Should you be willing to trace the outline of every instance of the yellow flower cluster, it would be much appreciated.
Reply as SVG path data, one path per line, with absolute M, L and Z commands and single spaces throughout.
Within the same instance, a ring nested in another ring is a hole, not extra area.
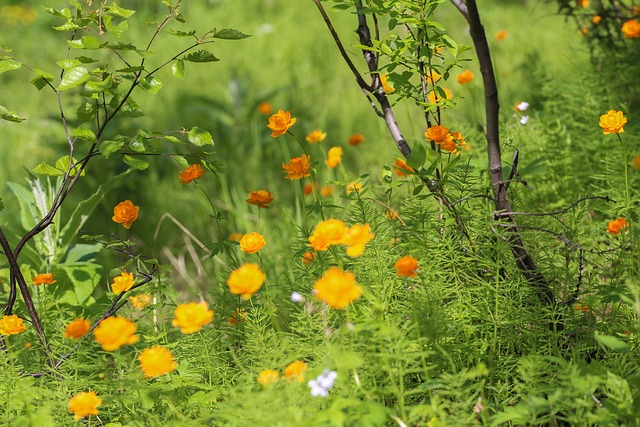
M 284 378 L 286 378 L 288 382 L 304 382 L 304 374 L 308 367 L 307 363 L 297 360 L 288 365 L 283 372 Z M 271 369 L 267 369 L 260 372 L 257 379 L 257 382 L 265 387 L 270 385 L 279 381 L 280 376 L 277 370 Z

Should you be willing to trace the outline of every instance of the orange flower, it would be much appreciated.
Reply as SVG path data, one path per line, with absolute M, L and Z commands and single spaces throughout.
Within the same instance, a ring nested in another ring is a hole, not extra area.
M 272 369 L 269 369 L 261 371 L 258 377 L 257 382 L 265 387 L 266 387 L 271 384 L 276 382 L 279 380 L 279 376 L 278 372 Z
M 325 163 L 328 167 L 332 169 L 335 168 L 341 163 L 342 159 L 343 149 L 340 147 L 333 147 L 329 149 L 328 153 L 328 157 Z
M 296 121 L 296 119 L 291 117 L 290 111 L 285 112 L 282 110 L 278 110 L 278 113 L 274 114 L 269 118 L 269 122 L 267 127 L 272 130 L 271 137 L 277 137 L 286 133 L 289 129 Z
M 607 232 L 610 234 L 617 235 L 622 229 L 630 227 L 628 222 L 625 218 L 621 218 L 610 221 L 608 224 Z
M 592 18 L 592 23 L 596 25 L 600 23 L 602 21 L 602 17 L 599 15 L 594 15 Z
M 140 363 L 140 367 L 143 372 L 145 377 L 152 378 L 160 376 L 170 372 L 176 369 L 178 365 L 174 362 L 172 353 L 167 349 L 159 345 L 151 348 L 148 348 L 142 351 L 138 357 Z
M 283 171 L 288 175 L 285 177 L 291 180 L 300 179 L 310 175 L 311 164 L 310 163 L 310 156 L 304 154 L 299 157 L 292 158 L 289 163 L 290 164 L 282 163 Z
M 434 125 L 429 127 L 425 134 L 426 139 L 433 142 L 437 143 L 444 140 L 449 136 L 449 132 L 448 128 L 443 125 Z
M 458 74 L 457 79 L 458 83 L 462 85 L 466 84 L 470 82 L 474 79 L 474 74 L 468 69 Z
M 355 192 L 359 193 L 362 189 L 362 185 L 361 183 L 351 182 L 346 185 L 346 191 L 347 195 L 351 194 L 351 193 Z
M 248 194 L 248 199 L 246 200 L 249 204 L 256 205 L 261 208 L 269 208 L 269 204 L 273 201 L 273 197 L 271 193 L 261 189 L 257 191 L 253 191 Z
M 91 325 L 89 321 L 81 318 L 78 318 L 67 325 L 64 333 L 64 337 L 69 338 L 76 339 L 80 338 L 88 333 L 90 329 Z
M 397 159 L 394 164 L 394 170 L 396 174 L 400 177 L 403 177 L 407 175 L 406 171 L 415 172 L 415 170 L 409 166 L 408 166 L 404 160 L 398 159 Z
M 138 310 L 141 310 L 145 308 L 151 304 L 152 300 L 151 294 L 145 293 L 134 296 L 129 297 L 129 300 L 134 307 Z
M 264 237 L 260 234 L 256 232 L 253 232 L 248 234 L 244 234 L 240 241 L 240 249 L 246 253 L 250 254 L 258 252 L 266 243 Z
M 125 200 L 124 202 L 120 202 L 117 206 L 114 207 L 114 215 L 112 219 L 114 222 L 122 224 L 126 229 L 130 228 L 134 221 L 136 221 L 138 217 L 139 207 L 134 205 L 130 200 Z
M 93 390 L 88 392 L 81 392 L 69 399 L 68 403 L 70 412 L 75 414 L 73 419 L 78 420 L 88 415 L 98 415 L 99 413 L 98 406 L 102 405 L 102 401 Z
M 246 310 L 238 308 L 237 308 L 228 319 L 228 324 L 236 324 L 240 321 L 244 320 L 246 316 Z
M 268 102 L 262 102 L 258 104 L 257 109 L 260 114 L 266 115 L 270 115 L 272 112 L 272 105 Z
M 347 255 L 351 257 L 359 257 L 364 251 L 366 244 L 375 237 L 375 234 L 371 233 L 371 227 L 367 224 L 363 225 L 357 224 L 349 228 L 347 235 L 345 237 L 344 242 L 348 247 L 346 251 Z
M 56 283 L 56 279 L 55 281 L 52 273 L 42 273 L 42 274 L 35 275 L 32 280 L 34 285 L 44 285 Z
M 639 170 L 640 170 L 640 155 L 637 155 L 633 157 L 632 161 L 632 165 L 634 169 Z
M 363 142 L 365 138 L 362 134 L 358 133 L 353 133 L 348 139 L 348 144 L 352 146 L 354 146 L 358 145 Z
M 237 294 L 241 295 L 243 300 L 249 299 L 254 293 L 258 291 L 263 284 L 266 277 L 257 264 L 250 263 L 246 263 L 232 272 L 227 280 L 227 283 L 232 294 Z
M 348 229 L 341 220 L 334 219 L 329 219 L 318 224 L 309 238 L 309 245 L 315 250 L 327 250 L 330 245 L 335 245 L 343 243 L 348 231 Z
M 410 277 L 412 278 L 417 276 L 417 271 L 419 267 L 417 259 L 411 256 L 405 256 L 396 261 L 394 266 L 397 271 L 397 275 L 403 277 Z
M 119 293 L 125 292 L 131 289 L 135 282 L 133 273 L 128 273 L 125 271 L 123 271 L 120 276 L 116 276 L 113 281 L 111 285 L 112 292 L 116 294 L 121 294 Z
M 428 93 L 427 96 L 428 102 L 431 104 L 437 104 L 435 103 L 444 99 L 451 99 L 453 98 L 453 94 L 450 90 L 446 88 L 442 88 L 445 94 L 445 97 L 443 98 L 440 93 L 433 90 Z
M 508 34 L 506 31 L 502 30 L 500 31 L 498 31 L 495 36 L 496 40 L 501 41 L 505 40 L 508 36 Z
M 23 320 L 14 314 L 12 315 L 3 315 L 0 319 L 0 335 L 11 335 L 18 334 L 22 332 L 26 331 L 26 327 L 23 323 Z
M 589 5 L 589 0 L 576 0 L 577 6 L 578 7 L 583 8 L 587 8 Z
M 385 218 L 392 221 L 397 219 L 398 217 L 397 212 L 393 211 L 395 210 L 388 209 L 385 213 Z
M 587 305 L 583 305 L 579 304 L 575 306 L 576 310 L 578 310 L 582 312 L 583 313 L 587 313 L 590 311 L 590 307 Z
M 302 261 L 303 263 L 308 265 L 311 264 L 316 257 L 316 254 L 313 252 L 308 251 L 304 253 L 302 257 Z
M 327 197 L 331 195 L 335 190 L 333 187 L 329 186 L 324 186 L 320 189 L 320 193 L 322 197 Z
M 306 136 L 305 140 L 312 144 L 320 142 L 324 140 L 325 139 L 327 134 L 322 132 L 321 130 L 316 130 Z
M 303 362 L 298 360 L 298 361 L 293 362 L 286 367 L 284 371 L 284 375 L 288 380 L 290 382 L 296 381 L 300 382 L 304 381 L 304 373 L 307 369 L 307 364 Z
M 138 336 L 134 334 L 137 330 L 136 325 L 131 321 L 125 318 L 113 316 L 103 319 L 94 331 L 94 340 L 99 343 L 105 351 L 112 351 L 116 350 L 122 346 L 128 344 L 135 344 L 138 340 Z
M 172 321 L 173 326 L 181 328 L 181 332 L 184 334 L 191 334 L 197 332 L 205 325 L 212 321 L 214 314 L 213 310 L 209 310 L 206 302 L 203 301 L 199 303 L 193 302 L 185 304 L 181 304 L 177 306 L 174 312 L 175 317 Z
M 194 164 L 189 166 L 183 171 L 179 173 L 179 178 L 182 183 L 187 184 L 201 177 L 205 172 L 201 167 L 200 164 Z
M 627 122 L 627 120 L 624 116 L 622 111 L 609 110 L 607 114 L 600 116 L 599 126 L 603 128 L 603 133 L 606 134 L 620 133 L 624 132 L 624 126 Z
M 635 19 L 631 19 L 631 20 L 624 22 L 622 26 L 621 30 L 626 38 L 636 38 L 640 37 L 640 23 Z
M 346 272 L 337 267 L 331 267 L 326 271 L 322 277 L 315 282 L 313 290 L 316 298 L 324 302 L 333 308 L 344 309 L 351 303 L 360 297 L 362 293 L 362 288 L 356 283 L 354 273 Z
M 305 195 L 309 195 L 313 193 L 313 185 L 310 183 L 308 183 L 303 186 L 303 192 Z
M 386 94 L 393 92 L 396 89 L 394 88 L 389 85 L 388 86 L 387 76 L 389 76 L 385 73 L 379 75 L 381 83 L 381 84 Z
M 427 83 L 432 85 L 440 80 L 442 76 L 434 70 L 430 69 L 427 73 L 426 77 L 426 81 Z

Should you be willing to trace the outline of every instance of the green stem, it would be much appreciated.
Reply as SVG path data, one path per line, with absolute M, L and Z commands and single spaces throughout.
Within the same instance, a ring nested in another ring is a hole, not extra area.
M 626 214 L 629 218 L 631 215 L 631 211 L 629 186 L 628 165 L 628 153 L 625 145 L 623 142 L 621 137 L 619 133 L 616 133 L 616 135 L 621 144 L 623 150 L 624 160 L 625 189 L 625 202 Z

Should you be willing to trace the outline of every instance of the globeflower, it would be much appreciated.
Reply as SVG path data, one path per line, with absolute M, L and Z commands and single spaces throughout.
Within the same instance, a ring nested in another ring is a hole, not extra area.
M 327 134 L 323 132 L 320 130 L 316 130 L 306 136 L 305 140 L 312 144 L 317 143 L 323 141 L 326 137 Z
M 69 399 L 69 411 L 75 414 L 73 419 L 78 420 L 88 415 L 98 415 L 99 413 L 98 406 L 102 405 L 102 401 L 93 390 L 88 392 L 81 392 Z
M 284 375 L 290 383 L 291 382 L 296 381 L 300 382 L 304 381 L 304 373 L 307 369 L 307 364 L 301 361 L 297 360 L 298 361 L 293 362 L 286 367 L 284 371 Z
M 356 146 L 363 142 L 365 138 L 362 134 L 358 133 L 353 133 L 348 139 L 348 144 L 352 146 Z
M 385 93 L 389 94 L 395 91 L 395 88 L 394 88 L 388 84 L 387 77 L 388 76 L 385 72 L 384 74 L 380 74 L 380 81 Z
M 150 294 L 146 293 L 142 294 L 141 294 L 129 297 L 129 300 L 134 307 L 138 310 L 141 310 L 145 308 L 151 304 L 152 298 Z
M 113 280 L 113 282 L 111 285 L 112 292 L 116 294 L 121 294 L 119 293 L 125 292 L 131 289 L 134 284 L 134 277 L 133 273 L 128 273 L 125 271 L 123 271 L 120 276 L 116 276 Z
M 440 80 L 442 76 L 433 69 L 429 69 L 429 70 L 426 75 L 426 81 L 427 83 L 432 85 L 439 81 Z
M 151 378 L 163 375 L 176 369 L 178 365 L 174 362 L 172 353 L 167 349 L 161 346 L 156 346 L 154 347 L 143 350 L 138 357 L 140 363 L 140 367 L 143 372 L 145 377 Z
M 114 207 L 114 214 L 112 218 L 114 222 L 122 224 L 126 229 L 130 228 L 134 221 L 136 221 L 138 217 L 139 207 L 134 205 L 130 200 L 125 200 L 124 202 L 120 202 L 117 206 Z
M 261 371 L 258 377 L 257 382 L 265 387 L 269 386 L 270 384 L 278 382 L 279 378 L 279 376 L 278 372 L 272 369 L 269 369 Z
M 232 272 L 227 280 L 227 283 L 232 294 L 237 294 L 241 295 L 243 300 L 247 300 L 260 289 L 264 282 L 266 277 L 257 264 L 250 263 L 246 263 Z
M 137 343 L 139 337 L 135 333 L 137 329 L 136 325 L 131 321 L 125 318 L 114 316 L 110 316 L 101 321 L 94 331 L 94 340 L 99 343 L 105 351 L 114 351 L 124 345 Z
M 501 41 L 505 40 L 508 36 L 508 34 L 506 31 L 502 30 L 501 30 L 497 32 L 495 36 L 496 40 Z
M 622 229 L 630 227 L 628 221 L 624 218 L 619 218 L 609 222 L 608 225 L 607 232 L 610 234 L 617 235 Z
M 41 273 L 43 274 L 38 274 L 34 276 L 32 280 L 34 285 L 44 285 L 56 283 L 56 279 L 55 281 L 52 273 Z
M 342 159 L 343 149 L 340 147 L 331 147 L 328 152 L 328 157 L 326 161 L 325 159 L 325 164 L 331 169 L 335 168 L 341 163 Z
M 253 232 L 248 234 L 244 234 L 240 241 L 240 249 L 246 253 L 250 254 L 258 252 L 266 243 L 264 237 L 260 234 L 256 232 Z
M 602 17 L 601 16 L 596 14 L 592 18 L 592 23 L 596 25 L 597 25 L 602 21 Z
M 183 171 L 179 172 L 179 178 L 182 183 L 188 184 L 197 179 L 201 177 L 205 172 L 201 167 L 200 164 L 194 164 L 189 166 Z
M 288 164 L 282 163 L 283 170 L 287 175 L 285 178 L 292 180 L 300 179 L 307 176 L 310 176 L 310 171 L 311 167 L 309 155 L 304 154 L 299 157 L 292 158 Z
M 323 197 L 329 197 L 334 191 L 335 190 L 334 187 L 330 186 L 323 186 L 320 190 L 320 195 Z
M 623 23 L 621 30 L 626 38 L 636 38 L 640 37 L 640 23 L 635 18 L 630 20 Z
M 304 253 L 302 257 L 302 261 L 303 263 L 308 265 L 311 264 L 316 257 L 315 253 L 313 252 L 308 251 Z
M 268 209 L 269 207 L 268 205 L 273 201 L 273 197 L 271 193 L 265 190 L 251 191 L 248 195 L 247 203 L 254 205 L 256 205 L 260 208 L 264 208 Z
M 444 93 L 444 98 L 442 96 L 440 92 L 435 93 L 437 92 L 434 90 L 430 91 L 427 95 L 427 99 L 430 104 L 436 104 L 436 102 L 442 100 L 442 99 L 451 99 L 453 98 L 453 94 L 450 90 L 446 88 L 441 88 Z
M 624 125 L 628 122 L 622 111 L 609 110 L 609 112 L 601 116 L 600 115 L 600 119 L 599 126 L 603 128 L 603 133 L 606 134 L 620 133 L 624 132 Z
M 583 8 L 587 8 L 589 5 L 589 0 L 576 0 L 577 6 Z
M 341 220 L 333 219 L 329 219 L 318 224 L 309 238 L 309 244 L 315 251 L 326 250 L 332 245 L 342 244 L 349 230 Z
M 371 227 L 367 224 L 362 225 L 360 224 L 356 224 L 349 228 L 348 232 L 344 239 L 344 243 L 348 246 L 346 252 L 349 257 L 359 257 L 364 251 L 365 245 L 375 237 L 375 234 L 371 233 Z
M 18 315 L 12 314 L 14 315 L 3 315 L 0 319 L 0 335 L 11 335 L 18 334 L 27 330 L 24 324 L 22 319 L 17 316 Z
M 632 161 L 632 165 L 635 170 L 640 170 L 640 155 L 637 155 L 633 157 Z
M 359 193 L 362 189 L 362 185 L 361 183 L 351 182 L 346 185 L 346 191 L 347 195 L 348 195 L 354 192 L 358 192 Z
M 331 267 L 326 271 L 322 277 L 315 282 L 313 290 L 316 298 L 334 308 L 339 309 L 344 309 L 351 303 L 360 297 L 362 293 L 362 288 L 357 284 L 353 273 L 343 271 L 337 267 Z
M 428 128 L 425 134 L 426 139 L 437 143 L 444 140 L 449 136 L 449 132 L 448 128 L 441 124 L 439 125 L 434 125 Z
M 412 278 L 417 276 L 417 272 L 419 268 L 417 259 L 411 256 L 405 256 L 396 261 L 394 266 L 397 271 L 397 275 L 403 277 L 408 277 Z
M 87 334 L 90 330 L 91 325 L 89 321 L 82 318 L 78 318 L 67 325 L 64 333 L 64 337 L 73 339 L 77 339 L 82 337 Z
M 262 102 L 258 104 L 257 109 L 260 114 L 266 115 L 270 115 L 272 112 L 272 107 L 270 103 L 268 102 Z
M 181 332 L 184 334 L 191 334 L 200 330 L 205 325 L 212 321 L 214 314 L 213 310 L 209 310 L 206 302 L 203 301 L 199 303 L 192 302 L 185 304 L 181 304 L 177 306 L 174 312 L 175 317 L 172 322 L 173 326 L 181 328 Z
M 394 168 L 393 168 L 396 174 L 400 177 L 408 176 L 407 175 L 407 171 L 411 172 L 415 172 L 415 170 L 409 166 L 408 166 L 404 160 L 398 159 L 397 159 L 394 164 Z
M 267 127 L 272 130 L 271 137 L 277 137 L 284 134 L 288 131 L 290 127 L 294 125 L 297 119 L 291 117 L 290 111 L 285 112 L 282 110 L 278 110 L 278 112 L 269 117 L 269 122 Z
M 474 79 L 474 75 L 469 69 L 465 70 L 459 74 L 458 73 L 457 79 L 458 83 L 462 85 L 466 84 L 470 82 Z

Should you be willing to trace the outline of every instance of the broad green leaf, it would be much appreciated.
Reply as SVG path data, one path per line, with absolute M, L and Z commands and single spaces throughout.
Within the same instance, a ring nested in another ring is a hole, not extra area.
M 172 72 L 175 77 L 180 79 L 184 79 L 184 68 L 185 70 L 184 64 L 184 60 L 180 59 L 177 59 L 172 65 Z
M 0 105 L 0 117 L 4 120 L 10 121 L 13 122 L 21 122 L 25 120 L 25 119 L 20 117 L 14 112 L 8 110 L 4 107 Z
M 82 263 L 65 264 L 61 264 L 56 267 L 64 271 L 68 277 L 70 281 L 79 305 L 80 304 L 84 304 L 89 298 L 100 281 L 101 277 L 100 270 L 100 265 L 90 262 L 80 262 Z
M 52 28 L 58 31 L 72 31 L 77 29 L 81 27 L 78 24 L 71 20 L 70 20 L 59 26 L 55 26 Z
M 66 70 L 76 67 L 82 64 L 81 63 L 81 62 L 75 59 L 65 59 L 57 62 L 56 63 L 58 66 Z
M 64 176 L 65 172 L 55 167 L 45 163 L 41 163 L 34 167 L 31 171 L 36 174 L 48 176 Z
M 189 162 L 182 156 L 181 156 L 178 155 L 173 157 L 176 162 L 183 168 L 187 168 L 189 166 Z
M 85 85 L 85 90 L 89 93 L 94 94 L 101 93 L 113 86 L 113 81 L 111 75 L 107 75 L 107 77 L 103 80 L 92 80 L 88 81 Z
M 179 37 L 190 37 L 195 35 L 197 31 L 193 30 L 188 32 L 172 30 L 173 29 L 170 29 L 166 31 L 168 34 L 173 35 Z
M 44 8 L 44 10 L 54 16 L 70 19 L 72 16 L 70 9 L 66 8 L 58 10 L 57 9 L 49 8 Z
M 103 15 L 102 22 L 108 33 L 110 33 L 114 36 L 119 38 L 124 32 L 128 30 L 128 21 L 124 20 L 113 26 L 113 15 Z
M 170 135 L 164 135 L 163 138 L 168 141 L 178 144 L 182 144 L 183 143 L 181 140 L 174 136 Z
M 71 40 L 67 41 L 69 46 L 73 48 L 80 49 L 96 50 L 101 48 L 102 44 L 100 42 L 96 37 L 92 36 L 82 36 L 81 39 Z
M 127 155 L 123 156 L 123 161 L 130 166 L 135 169 L 140 170 L 144 170 L 148 168 L 149 164 L 147 161 L 143 160 Z
M 92 130 L 85 128 L 81 127 L 77 127 L 79 128 L 74 129 L 71 135 L 79 139 L 93 142 L 96 141 L 96 136 Z
M 210 133 L 198 127 L 193 127 L 188 133 L 188 141 L 197 146 L 211 145 L 215 144 L 214 143 L 213 139 Z
M 106 8 L 106 12 L 111 13 L 112 15 L 124 18 L 128 18 L 134 14 L 136 10 L 131 10 L 122 8 L 114 4 L 112 4 L 112 5 Z
M 103 141 L 100 145 L 100 151 L 105 158 L 108 158 L 112 154 L 120 150 L 126 141 L 122 139 L 122 140 L 117 139 L 115 140 L 111 140 Z
M 630 349 L 628 344 L 616 337 L 607 335 L 599 335 L 595 335 L 595 339 L 603 346 L 618 352 L 625 353 L 629 352 Z
M 63 156 L 56 161 L 55 167 L 60 170 L 62 170 L 65 174 L 69 166 L 69 156 Z M 72 163 L 75 165 L 70 172 L 70 176 L 74 176 L 80 168 L 80 165 L 78 165 L 76 159 L 72 157 Z M 85 174 L 84 170 L 83 170 L 80 176 L 84 176 Z
M 22 65 L 23 64 L 19 62 L 12 59 L 7 59 L 0 61 L 0 74 L 4 73 L 5 72 L 19 69 Z
M 152 76 L 148 76 L 140 79 L 140 86 L 146 91 L 152 94 L 158 93 L 162 88 L 163 84 L 160 80 Z
M 136 73 L 140 71 L 144 71 L 144 67 L 142 66 L 131 66 L 133 67 L 128 67 L 116 70 L 117 72 L 124 73 Z
M 32 69 L 37 75 L 31 82 L 39 91 L 47 85 L 47 83 L 53 81 L 54 77 L 53 75 L 47 72 L 41 70 L 37 68 Z
M 16 197 L 18 201 L 20 209 L 20 218 L 22 227 L 26 230 L 31 230 L 35 225 L 37 221 L 41 218 L 37 210 L 33 193 L 28 189 L 26 187 L 16 183 L 11 182 L 7 182 L 7 184 Z
M 76 112 L 79 123 L 84 123 L 90 120 L 95 117 L 96 107 L 95 103 L 91 102 L 85 102 L 79 106 Z
M 200 50 L 186 55 L 181 59 L 191 62 L 199 63 L 206 62 L 215 62 L 220 60 L 211 53 L 205 50 Z
M 90 57 L 84 56 L 79 56 L 74 59 L 76 59 L 81 63 L 88 64 L 97 62 L 99 61 Z
M 407 165 L 411 167 L 416 170 L 421 168 L 424 164 L 426 160 L 426 150 L 423 144 L 418 141 L 412 148 L 411 154 L 407 160 Z
M 89 73 L 87 69 L 83 67 L 76 67 L 69 70 L 65 73 L 61 82 L 57 89 L 57 90 L 61 91 L 70 89 L 86 82 L 90 77 Z
M 214 38 L 230 40 L 237 40 L 247 38 L 251 36 L 241 32 L 235 29 L 229 28 L 219 30 L 215 31 L 213 36 Z

